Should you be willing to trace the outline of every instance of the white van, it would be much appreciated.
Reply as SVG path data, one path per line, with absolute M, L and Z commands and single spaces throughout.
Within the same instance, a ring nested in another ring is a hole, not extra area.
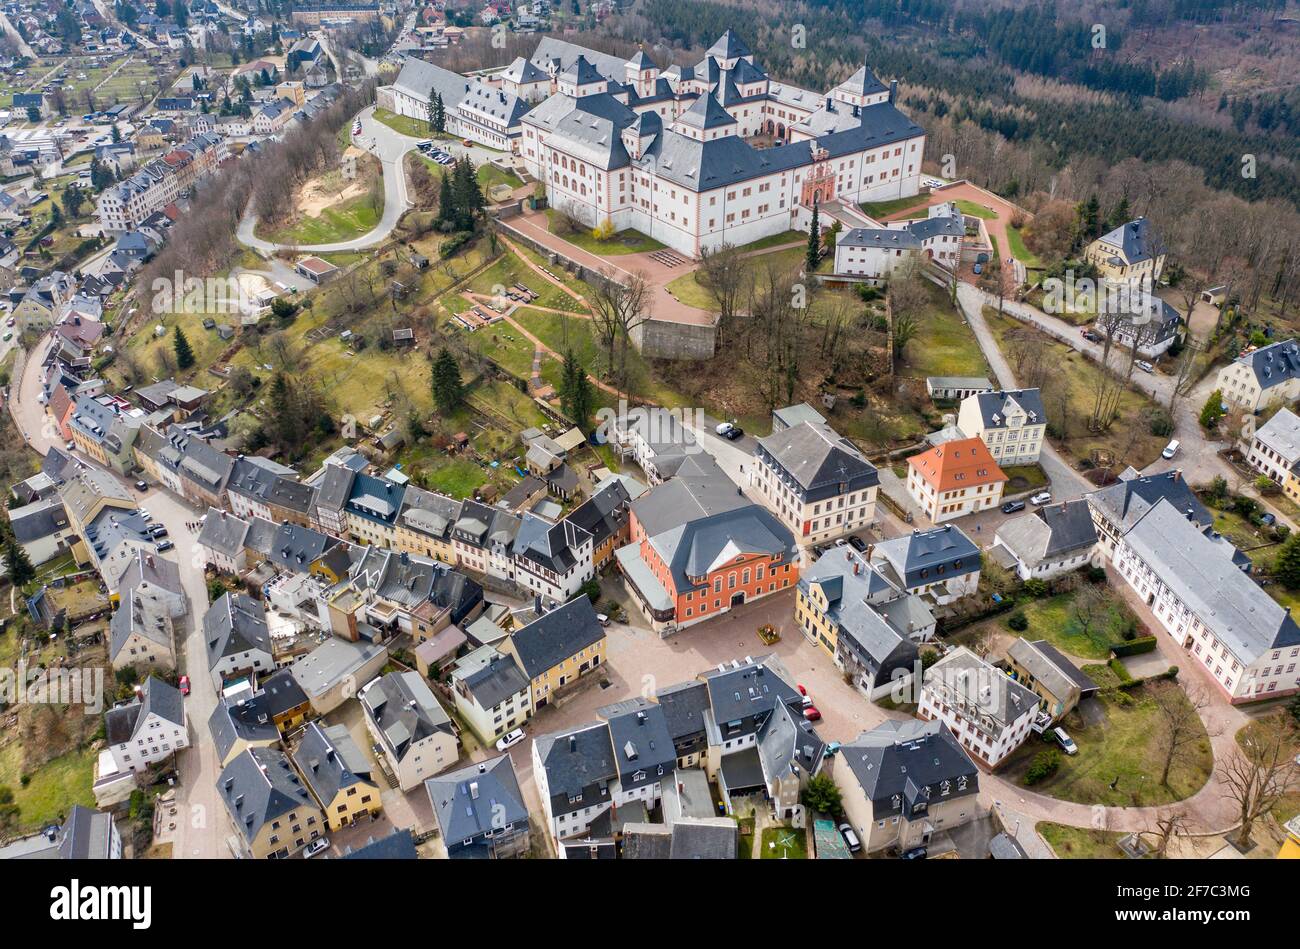
M 1075 755 L 1078 751 L 1077 746 L 1063 728 L 1057 727 L 1052 730 L 1055 738 L 1067 755 Z
M 1170 441 L 1161 453 L 1161 457 L 1166 460 L 1174 458 L 1180 447 L 1179 440 L 1175 439 Z

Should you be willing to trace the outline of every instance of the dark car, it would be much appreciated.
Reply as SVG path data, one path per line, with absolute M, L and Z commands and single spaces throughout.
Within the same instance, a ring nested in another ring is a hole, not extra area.
M 174 545 L 172 541 L 168 540 L 163 540 L 156 545 L 157 552 L 164 552 L 173 549 Z
M 1026 506 L 1024 500 L 1016 500 L 1014 501 L 1009 501 L 1001 506 L 1001 511 L 1006 514 L 1017 512 L 1025 509 Z
M 744 436 L 744 430 L 738 426 L 733 425 L 724 433 L 724 437 L 730 440 L 734 441 Z
M 907 860 L 926 859 L 928 855 L 928 849 L 923 846 L 919 846 L 911 849 L 901 854 L 901 859 Z
M 867 544 L 859 537 L 854 535 L 848 538 L 849 545 L 859 552 L 865 552 L 867 548 Z

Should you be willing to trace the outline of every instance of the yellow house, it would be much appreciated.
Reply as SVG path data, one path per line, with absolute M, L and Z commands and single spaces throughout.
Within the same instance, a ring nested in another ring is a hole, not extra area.
M 1149 282 L 1152 286 L 1159 281 L 1166 259 L 1164 244 L 1155 233 L 1149 221 L 1143 217 L 1128 222 L 1093 241 L 1085 250 L 1085 259 L 1094 266 L 1102 277 L 1113 282 L 1134 283 Z
M 324 814 L 329 830 L 335 830 L 377 816 L 382 810 L 379 787 L 371 778 L 371 764 L 352 739 L 345 724 L 322 727 L 319 722 L 312 722 L 305 730 L 293 757 L 294 764 Z
M 249 856 L 260 859 L 283 859 L 295 853 L 327 832 L 324 815 L 283 753 L 272 748 L 251 748 L 236 756 L 222 771 L 217 780 L 217 788 L 243 850 Z
M 816 644 L 833 660 L 836 654 L 838 643 L 838 624 L 832 621 L 829 615 L 829 599 L 822 583 L 816 579 L 802 578 L 796 592 L 795 615 L 796 623 L 808 639 Z
M 408 485 L 402 501 L 402 507 L 393 525 L 391 545 L 397 550 L 456 565 L 457 558 L 451 542 L 451 529 L 459 515 L 461 505 L 459 501 Z
M 606 659 L 606 637 L 604 628 L 598 620 L 589 597 L 582 595 L 543 615 L 510 635 L 502 644 L 501 651 L 514 657 L 530 681 L 534 710 L 544 707 L 552 695 L 600 666 Z

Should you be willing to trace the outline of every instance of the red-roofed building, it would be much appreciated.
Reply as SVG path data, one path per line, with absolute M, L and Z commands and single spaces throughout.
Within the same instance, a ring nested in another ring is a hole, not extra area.
M 934 524 L 999 505 L 1007 477 L 995 461 L 983 441 L 978 438 L 967 438 L 947 442 L 909 458 L 908 491 Z

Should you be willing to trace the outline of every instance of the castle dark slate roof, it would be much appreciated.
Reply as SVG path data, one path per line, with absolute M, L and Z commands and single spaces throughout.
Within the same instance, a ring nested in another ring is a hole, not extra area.
M 827 425 L 805 422 L 759 439 L 758 458 L 774 466 L 778 476 L 806 501 L 815 501 L 877 485 L 879 481 L 877 470 L 848 439 L 842 437 Z
M 751 55 L 751 51 L 744 42 L 734 30 L 728 29 L 707 51 L 707 55 L 723 60 L 743 57 Z
M 1129 222 L 1105 234 L 1100 238 L 1101 242 L 1119 248 L 1127 264 L 1133 264 L 1153 259 L 1165 253 L 1164 247 L 1148 219 L 1142 217 Z
M 1266 390 L 1281 383 L 1300 376 L 1300 347 L 1294 339 L 1288 339 L 1253 351 L 1238 357 L 1237 362 L 1249 366 L 1262 390 Z

